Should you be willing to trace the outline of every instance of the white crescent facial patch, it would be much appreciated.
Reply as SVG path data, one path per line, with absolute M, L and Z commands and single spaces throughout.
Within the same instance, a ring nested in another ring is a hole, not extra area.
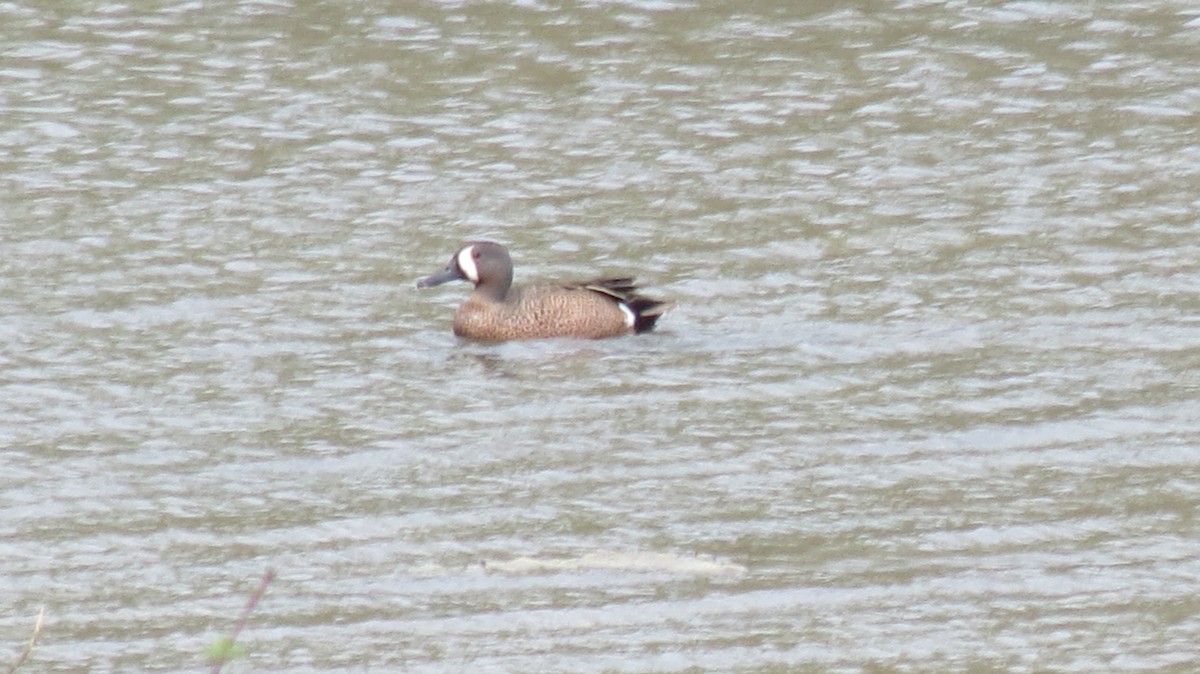
M 457 254 L 457 264 L 464 275 L 473 283 L 479 283 L 478 271 L 472 255 L 475 246 L 466 246 Z

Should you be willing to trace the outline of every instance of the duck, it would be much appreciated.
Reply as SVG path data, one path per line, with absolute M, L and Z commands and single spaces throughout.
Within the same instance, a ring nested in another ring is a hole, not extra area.
M 492 241 L 472 241 L 462 245 L 443 270 L 417 281 L 417 288 L 427 288 L 458 280 L 468 281 L 474 285 L 474 290 L 455 312 L 453 330 L 457 336 L 482 341 L 502 341 L 561 337 L 595 339 L 650 332 L 672 303 L 646 297 L 641 294 L 634 277 L 600 278 L 578 282 L 513 285 L 514 269 L 510 254 L 504 246 Z

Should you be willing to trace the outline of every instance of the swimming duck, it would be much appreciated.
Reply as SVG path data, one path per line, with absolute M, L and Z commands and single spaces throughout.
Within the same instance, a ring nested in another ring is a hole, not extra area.
M 505 246 L 489 241 L 467 242 L 457 251 L 443 270 L 417 282 L 418 288 L 432 287 L 454 280 L 465 280 L 474 283 L 474 291 L 457 310 L 454 319 L 454 333 L 459 336 L 488 341 L 557 337 L 602 338 L 634 333 L 649 332 L 671 304 L 640 295 L 632 277 L 606 278 L 563 284 L 513 285 L 513 264 Z

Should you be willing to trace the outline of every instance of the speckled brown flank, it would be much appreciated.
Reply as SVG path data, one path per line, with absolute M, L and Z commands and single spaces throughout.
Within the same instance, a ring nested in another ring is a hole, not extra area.
M 634 329 L 627 324 L 627 315 L 610 296 L 579 286 L 532 286 L 527 288 L 512 288 L 503 303 L 492 302 L 473 294 L 455 313 L 454 330 L 457 335 L 490 341 L 553 337 L 602 338 L 631 333 Z

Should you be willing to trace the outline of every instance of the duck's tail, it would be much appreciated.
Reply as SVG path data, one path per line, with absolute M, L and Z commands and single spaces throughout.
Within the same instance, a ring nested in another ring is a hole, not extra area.
M 654 299 L 641 295 L 633 277 L 623 277 L 621 278 L 599 279 L 581 284 L 584 288 L 609 296 L 631 311 L 634 317 L 633 329 L 635 333 L 644 333 L 653 330 L 658 319 L 673 306 L 673 303 Z

